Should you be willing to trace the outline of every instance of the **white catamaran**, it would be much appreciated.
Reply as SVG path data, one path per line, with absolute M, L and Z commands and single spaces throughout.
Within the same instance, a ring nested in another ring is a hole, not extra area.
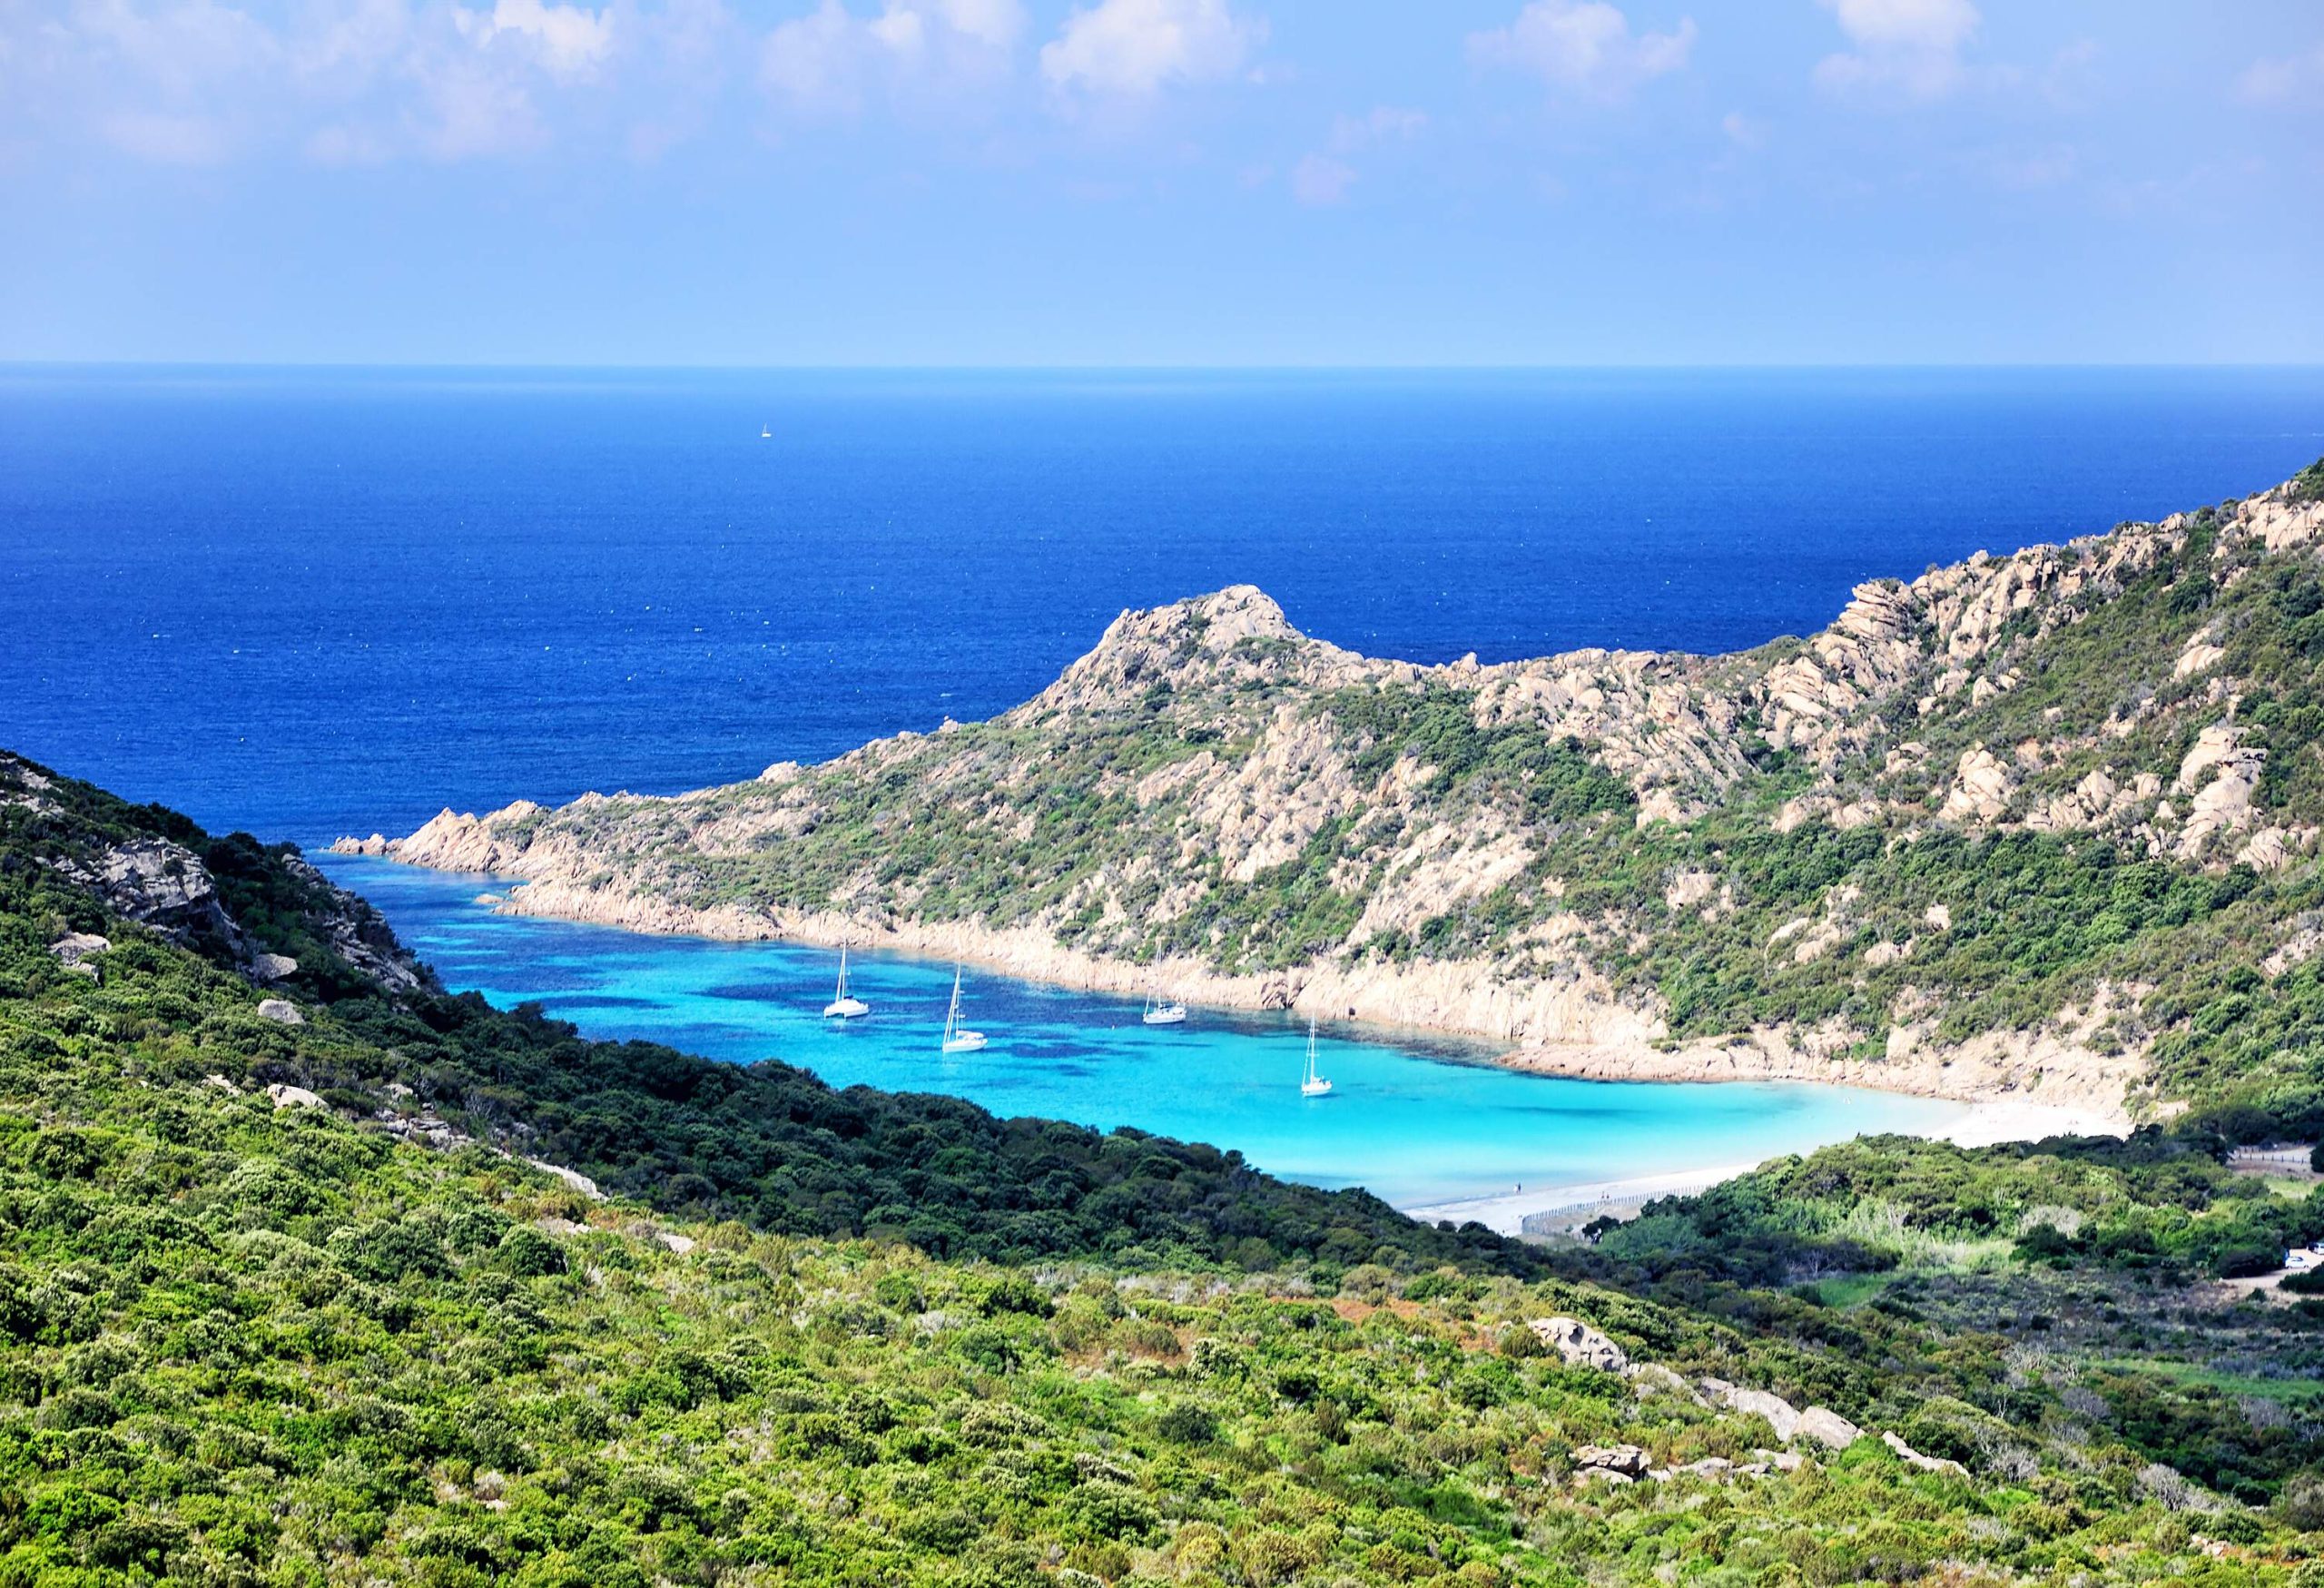
M 970 1052 L 984 1049 L 988 1040 L 982 1033 L 966 1029 L 960 1024 L 961 978 L 960 968 L 956 965 L 955 982 L 948 1012 L 940 1050 L 945 1054 Z
M 1301 1096 L 1307 1098 L 1320 1097 L 1331 1093 L 1334 1082 L 1318 1075 L 1316 1066 L 1315 1023 L 1311 1015 L 1310 1028 L 1305 1069 L 1300 1087 Z
M 834 1000 L 824 1007 L 822 1013 L 825 1019 L 848 1020 L 869 1014 L 871 1006 L 859 999 L 851 996 L 848 991 L 848 945 L 844 939 Z
M 1149 989 L 1142 1013 L 1142 1023 L 1151 1027 L 1185 1023 L 1187 1011 L 1182 1002 L 1165 997 L 1157 985 Z

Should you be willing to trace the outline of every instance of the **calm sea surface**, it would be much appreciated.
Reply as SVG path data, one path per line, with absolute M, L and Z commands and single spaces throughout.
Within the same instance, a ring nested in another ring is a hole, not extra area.
M 2324 370 L 1689 372 L 1285 375 L 142 373 L 0 369 L 0 743 L 212 824 L 312 843 L 349 831 L 407 830 L 448 803 L 464 810 L 616 786 L 661 793 L 753 775 L 773 760 L 822 758 L 879 735 L 993 714 L 1038 691 L 1119 612 L 1246 580 L 1270 591 L 1305 630 L 1345 646 L 1420 661 L 1502 659 L 1591 645 L 1728 650 L 1828 623 L 1856 581 L 2212 501 L 2279 481 L 2324 452 Z
M 950 1057 L 939 1051 L 953 967 L 891 954 L 852 957 L 850 990 L 872 1006 L 872 1015 L 845 1023 L 820 1019 L 835 984 L 836 952 L 786 944 L 733 944 L 495 915 L 475 901 L 492 878 L 416 871 L 383 861 L 324 856 L 333 876 L 378 902 L 405 938 L 456 987 L 478 989 L 504 1007 L 529 1000 L 598 1035 L 649 1039 L 732 1061 L 781 1057 L 835 1083 L 960 1094 L 1002 1114 L 1060 1118 L 1107 1128 L 1122 1124 L 1236 1148 L 1266 1170 L 1327 1186 L 1362 1184 L 1404 1208 L 1509 1194 L 1521 1183 L 1545 1206 L 1573 1200 L 1556 1189 L 1762 1159 L 1874 1130 L 1935 1130 L 1963 1112 L 1958 1105 L 1841 1088 L 1790 1085 L 1608 1084 L 1523 1075 L 1485 1065 L 1489 1047 L 1376 1026 L 1324 1028 L 1318 1041 L 1318 1070 L 1335 1084 L 1326 1099 L 1300 1097 L 1306 1028 L 1292 1016 L 1195 1009 L 1183 1027 L 1147 1029 L 1137 1000 L 1061 990 L 970 969 L 964 975 L 963 1021 L 990 1038 L 982 1052 Z M 1513 1223 L 1506 1207 L 1488 1221 Z
M 210 824 L 317 845 L 343 832 L 406 831 L 434 812 L 615 788 L 669 793 L 836 753 L 872 736 L 1002 710 L 1046 685 L 1118 612 L 1243 581 L 1261 585 L 1310 633 L 1378 655 L 1490 661 L 1592 645 L 1727 650 L 1827 624 L 1856 582 L 2239 495 L 2281 479 L 2324 453 L 2324 370 L 996 374 L 266 372 L 0 370 L 0 743 L 136 798 L 170 802 Z M 1339 1093 L 1312 1107 L 1295 1096 L 1301 1035 L 1274 1019 L 1203 1014 L 1182 1031 L 1147 1032 L 1118 1001 L 972 976 L 971 1003 L 994 1048 L 948 1066 L 933 1048 L 950 969 L 891 959 L 863 966 L 874 1018 L 842 1032 L 820 1026 L 829 955 L 655 939 L 492 917 L 470 902 L 478 882 L 340 864 L 455 985 L 545 1001 L 593 1033 L 651 1035 L 723 1058 L 785 1057 L 837 1080 L 956 1091 L 1003 1110 L 1148 1127 L 1240 1147 L 1269 1169 L 1415 1201 L 1726 1162 L 1944 1117 L 1943 1107 L 1818 1089 L 1587 1086 L 1479 1069 L 1473 1052 L 1392 1031 L 1334 1032 L 1324 1051 Z

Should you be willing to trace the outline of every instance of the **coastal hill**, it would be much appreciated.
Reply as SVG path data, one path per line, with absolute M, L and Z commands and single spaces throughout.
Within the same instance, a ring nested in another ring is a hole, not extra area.
M 980 959 L 1037 978 L 1461 1030 L 1507 1041 L 1515 1064 L 1589 1075 L 1841 1080 L 1918 1092 L 2076 1104 L 2113 1122 L 2239 1107 L 2250 1130 L 2315 1129 L 2324 1093 L 2313 1052 L 2324 1008 L 2309 958 L 2324 942 L 2317 841 L 2324 827 L 2324 465 L 2246 499 L 1860 587 L 1830 628 L 1728 656 L 1593 650 L 1509 664 L 1428 666 L 1364 657 L 1298 633 L 1269 597 L 1247 586 L 1122 617 L 1047 691 L 994 720 L 899 735 L 819 765 L 776 764 L 753 782 L 671 797 L 590 794 L 557 810 L 523 802 L 480 817 L 447 812 L 408 838 L 346 842 L 413 863 L 522 878 L 505 908 L 649 930 L 864 942 Z
M 891 1583 L 901 1588 L 1290 1587 L 1571 1588 L 1579 1583 L 2152 1583 L 2316 1588 L 2324 1546 L 2324 1286 L 2275 1278 L 2282 1248 L 2324 1238 L 2324 1191 L 2291 1168 L 2239 1173 L 2222 1136 L 2191 1127 L 1975 1150 L 1885 1137 L 1786 1159 L 1579 1242 L 1534 1246 L 1405 1219 L 1368 1196 L 1284 1185 L 1215 1148 L 990 1114 L 958 1100 L 832 1089 L 781 1064 L 724 1065 L 448 995 L 371 912 L 299 856 L 0 755 L 0 1583 L 367 1583 L 447 1588 Z

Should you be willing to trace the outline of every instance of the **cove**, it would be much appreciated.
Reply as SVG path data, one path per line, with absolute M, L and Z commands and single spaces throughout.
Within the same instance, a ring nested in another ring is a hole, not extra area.
M 1517 1210 L 1573 1202 L 1578 1189 L 1755 1162 L 1868 1133 L 1938 1131 L 1965 1113 L 1957 1103 L 1827 1085 L 1586 1081 L 1520 1073 L 1492 1065 L 1493 1046 L 1442 1034 L 1339 1021 L 1319 1029 L 1319 1070 L 1336 1084 L 1326 1099 L 1298 1095 L 1307 1027 L 1291 1013 L 1193 1009 L 1185 1026 L 1145 1028 L 1137 1000 L 1032 983 L 970 966 L 963 983 L 964 1021 L 991 1038 L 982 1052 L 945 1057 L 938 1046 L 954 971 L 950 963 L 859 950 L 851 960 L 851 990 L 872 1005 L 871 1016 L 843 1023 L 819 1015 L 832 991 L 838 955 L 821 947 L 655 935 L 496 912 L 477 896 L 501 884 L 490 876 L 423 871 L 373 858 L 317 854 L 310 859 L 373 904 L 454 991 L 477 991 L 500 1008 L 532 1001 L 594 1038 L 647 1040 L 734 1063 L 774 1059 L 812 1070 L 829 1083 L 958 1095 L 1004 1116 L 1052 1117 L 1107 1129 L 1122 1125 L 1236 1149 L 1266 1172 L 1325 1188 L 1362 1186 L 1406 1210 L 1492 1199 L 1490 1223 L 1512 1229 Z

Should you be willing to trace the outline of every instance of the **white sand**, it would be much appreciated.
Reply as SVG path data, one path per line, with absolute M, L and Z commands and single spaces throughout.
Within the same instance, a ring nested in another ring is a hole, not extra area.
M 1595 1182 L 1549 1182 L 1504 1194 L 1403 1208 L 1415 1219 L 1430 1222 L 1449 1219 L 1457 1224 L 1475 1220 L 1502 1234 L 1517 1234 L 1527 1214 L 1579 1208 L 1591 1203 L 1626 1203 L 1655 1197 L 1694 1193 L 1757 1168 L 1756 1160 Z M 2125 1135 L 2130 1122 L 2119 1114 L 2097 1107 L 2044 1104 L 2005 1098 L 1964 1104 L 1959 1118 L 1931 1136 L 1968 1148 L 2063 1135 Z

